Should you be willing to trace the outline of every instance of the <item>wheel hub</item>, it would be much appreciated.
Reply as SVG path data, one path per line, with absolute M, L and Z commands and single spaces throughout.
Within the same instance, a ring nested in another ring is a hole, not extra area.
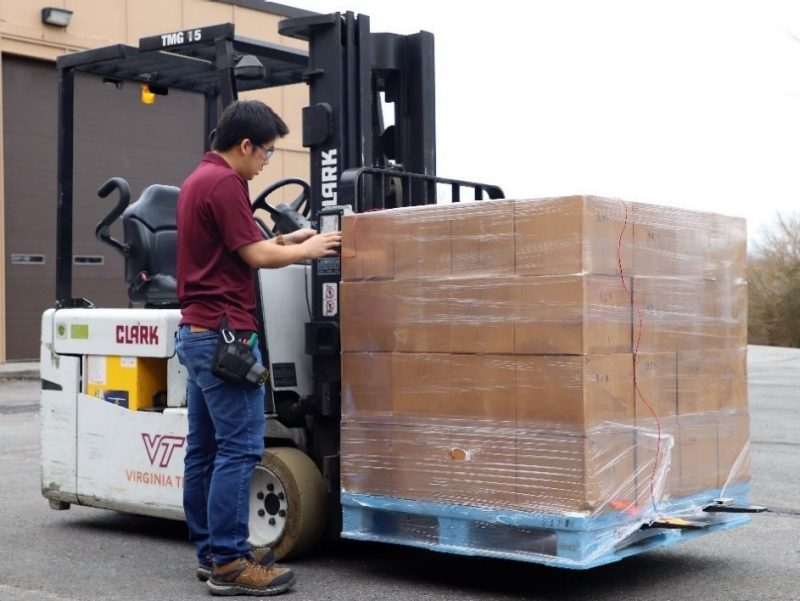
M 254 546 L 270 546 L 276 543 L 282 536 L 286 527 L 288 506 L 285 489 L 275 473 L 263 466 L 257 466 L 255 470 L 251 484 L 250 509 L 250 518 L 249 522 L 250 534 L 249 543 Z

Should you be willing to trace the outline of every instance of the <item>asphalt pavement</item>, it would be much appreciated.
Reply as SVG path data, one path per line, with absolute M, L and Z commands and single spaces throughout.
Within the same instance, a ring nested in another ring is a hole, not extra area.
M 774 512 L 753 517 L 753 524 L 580 573 L 524 563 L 455 556 L 396 546 L 343 541 L 327 545 L 312 556 L 293 562 L 299 582 L 285 600 L 505 600 L 519 599 L 565 601 L 677 600 L 707 601 L 800 600 L 800 350 L 750 347 L 749 362 L 753 472 L 751 502 L 770 506 Z M 206 588 L 194 578 L 193 553 L 183 523 L 80 507 L 53 512 L 39 490 L 39 438 L 38 393 L 35 364 L 0 371 L 0 558 L 0 601 L 178 601 L 209 598 Z

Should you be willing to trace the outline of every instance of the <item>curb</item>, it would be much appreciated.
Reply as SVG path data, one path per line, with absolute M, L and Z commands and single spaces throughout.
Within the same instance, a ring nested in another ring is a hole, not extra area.
M 19 371 L 0 371 L 0 380 L 36 380 L 40 379 L 40 374 L 38 370 L 21 370 Z

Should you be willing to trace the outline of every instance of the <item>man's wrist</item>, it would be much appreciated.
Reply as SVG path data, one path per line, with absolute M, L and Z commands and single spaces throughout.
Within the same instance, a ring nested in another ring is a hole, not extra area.
M 286 242 L 283 234 L 278 234 L 276 238 L 276 244 L 281 246 L 285 246 Z

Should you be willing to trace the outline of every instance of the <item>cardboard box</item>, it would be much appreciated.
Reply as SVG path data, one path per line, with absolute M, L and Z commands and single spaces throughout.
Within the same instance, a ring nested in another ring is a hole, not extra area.
M 429 280 L 417 279 L 393 282 L 390 286 L 390 303 L 393 307 L 392 332 L 393 343 L 391 348 L 383 349 L 397 352 L 418 353 L 447 353 L 451 350 L 452 308 L 453 299 L 446 280 L 435 282 Z
M 479 422 L 460 420 L 430 418 L 424 421 L 399 419 L 396 423 L 342 423 L 342 491 L 381 495 L 405 499 L 497 508 L 512 508 L 516 502 L 515 439 L 513 429 L 487 428 Z
M 362 281 L 360 282 L 341 282 L 340 287 L 340 299 L 341 303 L 340 324 L 341 347 L 343 352 L 389 352 L 395 349 L 395 318 L 398 302 L 395 296 L 394 281 Z
M 445 285 L 436 286 L 425 280 L 342 282 L 340 289 L 342 307 L 340 320 L 342 351 L 407 352 L 447 352 L 451 351 L 450 334 L 452 325 L 450 292 Z
M 500 428 L 505 421 L 515 422 L 517 417 L 516 386 L 516 358 L 512 355 L 484 355 L 456 354 L 451 356 L 454 394 L 452 411 L 447 414 L 462 417 L 472 417 L 482 420 L 490 420 L 481 427 Z
M 635 502 L 632 432 L 595 433 L 590 437 L 550 436 L 528 430 L 488 429 L 451 420 L 422 427 L 406 424 L 342 424 L 342 490 L 416 500 L 560 514 L 574 511 L 596 513 L 616 511 Z
M 747 344 L 748 298 L 748 283 L 742 279 L 735 280 L 719 280 L 714 282 L 716 306 L 714 334 L 718 341 L 718 348 L 745 348 Z
M 539 511 L 557 514 L 576 511 L 597 514 L 608 511 L 617 511 L 635 503 L 636 483 L 634 473 L 634 438 L 632 430 L 608 430 L 593 431 L 586 436 L 576 436 L 544 434 L 535 427 L 521 427 L 518 432 L 517 455 L 517 508 L 524 511 Z
M 678 389 L 677 354 L 673 353 L 641 353 L 636 355 L 636 372 L 635 411 L 636 424 L 649 427 L 657 420 L 665 421 L 674 419 L 678 411 Z
M 745 279 L 747 274 L 747 231 L 745 219 L 714 214 L 712 231 L 710 239 L 711 247 L 711 259 L 714 266 L 714 278 L 731 281 Z
M 453 363 L 450 354 L 408 353 L 394 353 L 392 361 L 393 407 L 396 414 L 425 416 L 458 415 L 459 409 L 455 402 L 453 382 Z
M 410 440 L 407 454 L 406 473 L 401 475 L 404 487 L 411 493 L 412 498 L 464 505 L 503 508 L 513 507 L 516 500 L 516 473 L 514 466 L 516 455 L 516 442 L 513 429 L 505 429 L 497 426 L 488 427 L 488 422 L 463 420 L 446 420 L 421 431 Z
M 394 277 L 394 252 L 393 237 L 398 224 L 391 211 L 378 211 L 355 215 L 345 216 L 342 221 L 342 244 L 341 257 L 342 281 L 353 281 L 377 279 L 390 279 Z
M 717 417 L 715 413 L 684 416 L 678 418 L 679 431 L 678 436 L 678 443 L 680 447 L 680 478 L 678 496 L 685 496 L 718 489 L 719 471 L 717 440 Z
M 719 349 L 712 352 L 701 350 L 679 351 L 677 355 L 677 369 L 678 381 L 677 394 L 679 415 L 684 416 L 710 413 L 728 409 L 746 409 L 748 402 L 746 359 L 746 349 Z
M 542 275 L 589 274 L 662 277 L 694 277 L 731 281 L 744 278 L 746 271 L 746 227 L 743 219 L 668 207 L 588 196 L 573 196 L 533 200 L 504 200 L 409 207 L 348 216 L 343 219 L 342 280 L 428 278 L 445 276 Z
M 631 312 L 630 299 L 621 278 L 613 276 L 568 275 L 562 276 L 522 277 L 515 279 L 514 298 L 514 349 L 516 354 L 590 354 L 631 352 Z
M 585 435 L 588 430 L 604 422 L 634 425 L 633 390 L 633 364 L 631 354 L 611 355 L 563 356 L 516 356 L 517 408 L 517 421 L 522 425 L 534 425 L 545 432 L 566 429 L 571 435 Z
M 403 496 L 399 480 L 396 476 L 397 470 L 401 468 L 403 459 L 402 449 L 395 449 L 393 437 L 389 435 L 392 427 L 390 423 L 370 421 L 367 417 L 343 419 L 341 426 L 341 445 L 340 450 L 341 488 L 343 492 L 350 492 L 370 494 L 383 494 L 391 496 Z
M 515 328 L 514 319 L 514 293 L 515 277 L 501 277 L 499 278 L 478 278 L 466 280 L 451 280 L 443 284 L 443 293 L 446 298 L 445 302 L 452 326 L 449 333 L 450 353 L 474 353 L 513 354 L 515 350 L 514 345 Z
M 395 353 L 391 355 L 392 408 L 396 416 L 419 416 L 421 424 L 432 416 L 439 417 L 470 418 L 472 424 L 476 424 L 475 420 L 488 420 L 492 427 L 500 427 L 502 420 L 514 420 L 516 416 L 514 389 L 515 385 L 515 360 L 514 356 L 494 355 L 461 355 L 418 353 Z
M 477 276 L 514 275 L 515 265 L 514 208 L 516 201 L 506 200 L 463 202 L 453 206 L 451 226 L 452 240 L 452 273 L 453 277 Z
M 515 385 L 515 360 L 514 356 L 494 355 L 460 355 L 417 353 L 394 353 L 392 358 L 393 407 L 396 416 L 419 416 L 420 423 L 424 423 L 431 417 L 469 418 L 469 424 L 477 426 L 480 422 L 475 420 L 486 420 L 491 428 L 499 428 L 504 420 L 516 420 Z
M 358 416 L 364 414 L 392 414 L 393 404 L 392 353 L 361 353 L 345 352 L 341 354 L 342 370 L 342 416 Z
M 729 485 L 749 481 L 751 477 L 750 430 L 750 417 L 746 410 L 723 412 L 719 415 L 717 424 L 718 432 L 719 487 L 723 488 Z
M 711 254 L 710 229 L 714 215 L 670 207 L 640 203 L 633 203 L 634 270 L 637 276 L 662 276 L 677 277 L 682 276 L 705 277 L 713 277 L 714 267 Z
M 371 351 L 378 352 L 435 353 L 514 353 L 513 292 L 514 278 L 487 278 L 466 280 L 446 279 L 435 282 L 423 279 L 391 281 L 342 282 L 341 287 L 341 337 L 343 350 L 355 352 Z
M 747 237 L 745 219 L 669 207 L 633 202 L 634 267 L 636 275 L 646 276 L 694 277 L 723 280 L 732 280 L 745 278 Z
M 681 458 L 680 431 L 677 415 L 657 418 L 637 418 L 636 445 L 635 458 L 636 456 L 637 504 L 641 507 L 652 507 L 655 499 L 656 508 L 663 500 L 681 497 L 680 478 Z
M 633 275 L 632 245 L 633 217 L 629 204 L 617 199 L 606 199 L 590 196 L 572 196 L 568 197 L 517 201 L 515 208 L 516 257 L 516 274 L 524 275 L 597 274 L 618 275 L 621 262 L 624 274 Z
M 674 352 L 679 350 L 720 348 L 723 343 L 720 338 L 720 324 L 717 320 L 716 296 L 718 289 L 714 281 L 697 278 L 637 277 L 633 277 L 633 345 L 640 353 L 657 352 Z
M 640 352 L 658 352 L 694 349 L 715 349 L 744 348 L 747 342 L 747 283 L 742 280 L 713 280 L 691 277 L 637 277 L 633 279 L 634 304 L 633 318 L 635 346 L 638 340 Z
M 450 277 L 452 270 L 452 257 L 451 224 L 453 209 L 458 207 L 453 205 L 445 206 L 430 205 L 391 210 L 392 216 L 396 224 L 392 234 L 394 259 L 394 279 Z

